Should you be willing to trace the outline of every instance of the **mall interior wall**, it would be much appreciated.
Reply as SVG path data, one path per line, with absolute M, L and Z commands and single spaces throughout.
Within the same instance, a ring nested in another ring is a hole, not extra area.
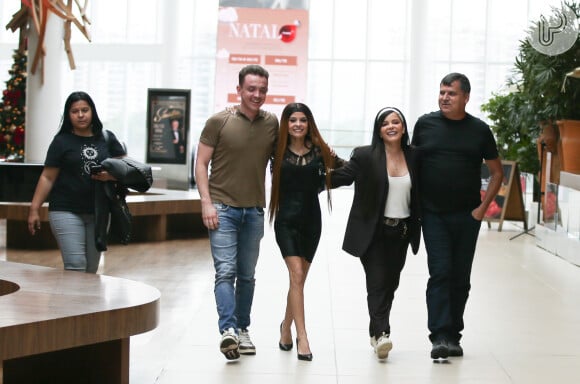
M 485 119 L 479 107 L 492 93 L 500 91 L 513 65 L 519 41 L 525 37 L 528 23 L 549 4 L 558 5 L 560 1 L 532 0 L 481 0 L 475 1 L 443 0 L 435 2 L 424 0 L 385 1 L 381 0 L 317 0 L 309 2 L 308 96 L 306 102 L 311 108 L 324 136 L 341 156 L 347 157 L 354 146 L 369 143 L 374 114 L 385 105 L 397 106 L 403 110 L 411 127 L 421 114 L 437 109 L 438 82 L 449 71 L 463 72 L 472 80 L 472 91 L 468 112 Z M 121 2 L 113 0 L 88 1 L 91 42 L 73 28 L 72 45 L 77 69 L 71 71 L 64 55 L 59 55 L 60 69 L 52 67 L 46 75 L 60 79 L 59 87 L 52 88 L 50 98 L 60 111 L 49 118 L 44 115 L 41 131 L 47 139 L 57 132 L 63 101 L 72 90 L 84 90 L 93 96 L 105 126 L 126 142 L 131 156 L 142 161 L 146 158 L 146 113 L 148 88 L 191 89 L 190 143 L 196 143 L 205 121 L 213 111 L 218 0 L 130 0 Z M 8 79 L 12 52 L 17 48 L 18 34 L 0 28 L 0 79 Z M 20 0 L 3 0 L 0 4 L 0 22 L 5 26 L 20 7 Z M 32 120 L 38 108 L 28 109 L 28 115 Z M 32 158 L 42 161 L 44 154 L 35 154 Z M 232 91 L 238 79 L 232 78 Z

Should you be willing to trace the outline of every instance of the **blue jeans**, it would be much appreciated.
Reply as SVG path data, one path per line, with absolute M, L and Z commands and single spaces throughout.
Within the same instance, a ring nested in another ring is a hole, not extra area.
M 80 214 L 64 211 L 49 211 L 49 222 L 62 254 L 64 269 L 92 273 L 96 273 L 98 269 L 100 260 L 101 252 L 97 250 L 95 242 L 95 219 L 93 214 Z
M 458 342 L 461 337 L 460 333 L 464 327 L 463 316 L 470 289 L 470 276 L 481 222 L 473 218 L 470 211 L 449 213 L 437 213 L 424 211 L 422 224 L 424 240 L 428 258 L 428 266 L 430 277 L 428 281 L 426 296 L 428 312 L 428 323 L 431 341 L 442 339 Z
M 258 259 L 260 242 L 264 234 L 264 211 L 262 207 L 238 208 L 219 203 L 213 203 L 217 210 L 219 225 L 217 229 L 208 231 L 215 270 L 215 282 L 214 291 L 219 318 L 218 322 L 220 333 L 229 328 L 237 328 L 246 329 L 250 324 L 250 315 L 255 285 L 255 269 Z

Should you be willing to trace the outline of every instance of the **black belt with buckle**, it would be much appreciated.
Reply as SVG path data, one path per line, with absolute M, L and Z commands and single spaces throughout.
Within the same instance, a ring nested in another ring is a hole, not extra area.
M 400 223 L 404 221 L 404 220 L 405 219 L 384 217 L 383 223 L 388 226 L 394 227 L 396 226 Z
M 407 218 L 394 218 L 384 217 L 383 222 L 383 224 L 389 227 L 399 227 L 400 225 L 400 232 L 401 238 L 406 238 L 408 229 L 407 224 Z

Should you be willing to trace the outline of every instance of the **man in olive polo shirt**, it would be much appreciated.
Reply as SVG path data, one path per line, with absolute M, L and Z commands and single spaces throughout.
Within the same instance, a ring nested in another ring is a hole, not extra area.
M 238 359 L 241 354 L 254 355 L 256 351 L 248 332 L 255 282 L 254 274 L 259 252 L 260 242 L 264 234 L 265 178 L 267 164 L 275 151 L 279 125 L 277 117 L 273 114 L 260 109 L 266 100 L 269 73 L 259 65 L 248 65 L 240 71 L 237 92 L 241 100 L 240 105 L 214 114 L 207 121 L 200 138 L 195 169 L 196 180 L 201 199 L 203 224 L 208 228 L 211 248 L 216 273 L 214 290 L 219 318 L 218 324 L 221 335 L 220 350 L 228 360 Z M 208 178 L 209 163 L 211 162 L 211 173 Z

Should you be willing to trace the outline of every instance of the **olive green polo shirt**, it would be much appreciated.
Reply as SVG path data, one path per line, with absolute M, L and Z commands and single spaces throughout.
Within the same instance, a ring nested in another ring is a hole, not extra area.
M 268 162 L 275 152 L 279 125 L 277 117 L 272 113 L 260 110 L 258 116 L 252 121 L 238 111 L 234 113 L 225 110 L 215 114 L 208 119 L 201 134 L 200 142 L 214 148 L 210 165 L 209 190 L 212 201 L 236 207 L 265 207 L 265 175 Z

